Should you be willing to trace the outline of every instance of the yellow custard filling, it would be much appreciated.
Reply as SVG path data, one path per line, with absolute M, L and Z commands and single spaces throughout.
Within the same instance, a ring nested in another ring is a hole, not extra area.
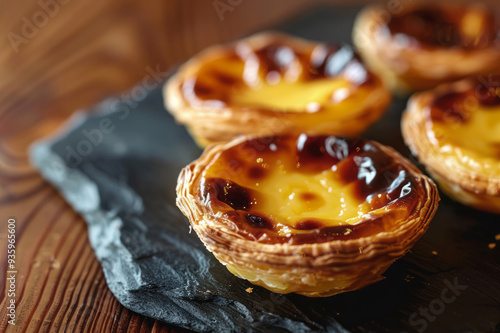
M 264 108 L 280 110 L 284 110 L 288 112 L 316 112 L 320 110 L 322 106 L 326 105 L 339 103 L 350 95 L 348 81 L 341 79 L 333 79 L 329 80 L 325 79 L 307 83 L 301 82 L 295 82 L 289 83 L 278 76 L 276 79 L 278 82 L 274 84 L 266 83 L 260 85 L 255 88 L 244 89 L 241 93 L 235 95 L 233 100 L 235 104 L 243 106 Z
M 327 109 L 356 98 L 359 107 L 359 100 L 367 97 L 369 91 L 373 90 L 373 81 L 377 80 L 366 70 L 352 50 L 346 46 L 341 48 L 319 44 L 300 42 L 300 49 L 295 49 L 282 43 L 273 41 L 254 49 L 243 42 L 222 54 L 216 52 L 190 71 L 186 76 L 182 89 L 185 97 L 195 106 L 205 106 L 216 107 L 237 106 L 243 108 L 297 113 L 298 112 L 311 113 Z M 345 108 L 336 107 L 334 112 L 352 116 L 353 110 L 345 110 L 351 105 L 347 103 Z M 366 89 L 361 89 L 366 85 Z
M 321 135 L 311 136 L 302 134 L 297 137 L 293 135 L 253 139 L 218 154 L 203 172 L 199 184 L 203 205 L 210 208 L 211 214 L 221 217 L 228 216 L 249 233 L 260 234 L 260 230 L 266 229 L 275 236 L 286 236 L 331 228 L 328 233 L 349 234 L 351 226 L 363 224 L 365 220 L 385 217 L 387 223 L 403 216 L 410 214 L 416 194 L 414 180 L 403 166 L 381 151 L 370 141 L 347 139 Z M 384 228 L 381 223 L 377 228 Z
M 461 109 L 458 117 L 445 111 L 437 121 L 429 117 L 426 125 L 428 138 L 441 155 L 448 156 L 454 160 L 458 160 L 464 167 L 474 172 L 481 172 L 489 176 L 498 176 L 500 173 L 500 106 L 483 106 L 471 99 L 467 106 L 467 102 L 458 104 L 456 107 Z
M 261 167 L 266 173 L 265 177 L 255 180 L 248 177 L 239 177 L 233 174 L 233 178 L 238 179 L 238 184 L 259 194 L 252 203 L 252 212 L 265 215 L 276 223 L 281 232 L 286 233 L 297 231 L 289 228 L 306 221 L 316 221 L 321 222 L 322 226 L 331 226 L 355 223 L 361 217 L 371 209 L 366 201 L 356 196 L 355 183 L 346 183 L 337 177 L 331 169 L 322 171 L 316 174 L 306 174 L 298 172 L 298 169 L 291 169 L 280 160 L 267 161 L 262 158 L 257 158 L 256 168 Z M 205 178 L 217 177 L 221 175 L 220 171 L 224 169 L 219 165 L 212 165 L 204 174 Z

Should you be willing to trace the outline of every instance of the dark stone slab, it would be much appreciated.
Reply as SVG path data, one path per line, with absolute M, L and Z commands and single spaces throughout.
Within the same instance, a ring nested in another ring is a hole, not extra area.
M 500 332 L 500 260 L 498 249 L 490 250 L 487 246 L 500 231 L 499 217 L 467 208 L 444 198 L 428 232 L 405 257 L 397 261 L 385 274 L 386 279 L 362 290 L 322 299 L 312 299 L 297 295 L 277 295 L 233 276 L 207 252 L 175 205 L 175 188 L 177 176 L 181 168 L 199 156 L 200 152 L 183 127 L 178 126 L 163 108 L 161 90 L 157 88 L 140 101 L 107 100 L 87 111 L 76 114 L 59 133 L 33 145 L 30 157 L 44 177 L 57 187 L 66 199 L 86 220 L 91 244 L 103 268 L 108 285 L 121 304 L 134 311 L 194 331 L 264 331 L 406 332 Z M 303 37 L 347 43 L 357 9 L 326 9 L 313 12 L 285 26 L 284 30 Z M 409 154 L 402 141 L 399 128 L 400 114 L 407 101 L 396 99 L 385 117 L 366 133 L 367 137 L 393 146 L 405 155 Z M 464 287 L 452 291 L 454 283 Z M 253 293 L 244 292 L 249 287 L 253 287 Z

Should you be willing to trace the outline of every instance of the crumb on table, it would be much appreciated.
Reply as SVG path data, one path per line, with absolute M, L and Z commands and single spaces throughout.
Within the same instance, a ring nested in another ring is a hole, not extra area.
M 253 288 L 250 288 L 250 287 L 246 289 L 247 294 L 248 293 L 252 293 L 253 292 Z
M 492 243 L 488 244 L 488 246 L 491 250 L 492 249 L 496 247 L 496 244 L 495 243 Z
M 436 251 L 432 251 L 433 256 L 434 255 L 437 255 L 439 253 Z
M 495 236 L 495 240 L 500 241 L 500 234 L 498 234 Z
M 409 274 L 408 273 L 404 279 L 405 282 L 410 282 L 413 278 L 414 280 L 414 276 L 412 276 Z

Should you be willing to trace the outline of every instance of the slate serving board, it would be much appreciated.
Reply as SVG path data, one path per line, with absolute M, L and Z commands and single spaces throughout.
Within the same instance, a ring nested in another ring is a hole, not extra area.
M 382 332 L 500 332 L 500 259 L 498 249 L 489 249 L 488 245 L 500 231 L 500 216 L 480 212 L 460 205 L 443 196 L 438 212 L 426 234 L 405 257 L 395 262 L 385 274 L 386 279 L 362 290 L 325 298 L 313 299 L 297 295 L 278 295 L 234 277 L 203 246 L 175 205 L 175 186 L 179 170 L 201 154 L 183 127 L 177 125 L 163 107 L 161 88 L 157 87 L 140 100 L 126 101 L 116 98 L 109 99 L 84 112 L 77 113 L 60 132 L 33 145 L 31 151 L 32 162 L 86 220 L 91 244 L 103 268 L 108 285 L 121 304 L 136 312 L 194 331 L 232 331 L 279 332 L 283 331 Z M 350 42 L 350 32 L 358 8 L 316 10 L 284 26 L 280 29 L 305 38 L 336 42 Z M 399 127 L 400 115 L 407 101 L 397 97 L 386 115 L 366 133 L 365 137 L 393 146 L 415 162 L 402 142 Z M 252 294 L 244 291 L 253 286 Z

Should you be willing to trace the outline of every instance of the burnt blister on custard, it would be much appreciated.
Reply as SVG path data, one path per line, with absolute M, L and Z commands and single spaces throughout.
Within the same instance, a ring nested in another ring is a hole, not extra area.
M 499 27 L 492 13 L 483 8 L 478 7 L 474 9 L 464 7 L 425 5 L 421 8 L 404 12 L 400 14 L 392 15 L 387 25 L 392 35 L 402 34 L 410 38 L 413 42 L 417 42 L 423 46 L 434 47 L 461 48 L 465 50 L 472 49 L 478 49 L 487 47 L 498 41 Z M 467 31 L 467 24 L 474 24 L 479 25 L 481 31 Z
M 469 93 L 459 92 L 446 92 L 448 93 L 441 94 L 435 97 L 430 107 L 430 116 L 433 121 L 453 120 L 457 122 L 462 123 L 466 122 L 470 115 L 465 105 L 467 97 L 474 96 Z
M 359 139 L 344 139 L 333 136 L 301 134 L 297 137 L 291 136 L 284 136 L 254 139 L 224 151 L 210 167 L 200 182 L 203 201 L 215 210 L 226 210 L 231 209 L 237 212 L 238 218 L 232 220 L 248 239 L 259 239 L 264 228 L 269 236 L 261 242 L 298 244 L 356 238 L 384 228 L 384 215 L 390 218 L 390 211 L 382 212 L 381 217 L 364 222 L 360 214 L 358 224 L 351 224 L 339 221 L 333 216 L 329 219 L 306 216 L 308 212 L 326 205 L 324 197 L 329 195 L 327 190 L 318 193 L 305 189 L 290 192 L 293 199 L 300 202 L 296 205 L 301 208 L 301 214 L 295 221 L 283 222 L 283 218 L 266 212 L 263 203 L 277 193 L 261 192 L 259 188 L 265 181 L 273 181 L 272 177 L 277 172 L 310 176 L 321 174 L 325 177 L 319 181 L 333 180 L 332 187 L 336 184 L 346 187 L 346 195 L 353 197 L 357 204 L 367 203 L 366 213 L 389 206 L 394 207 L 405 205 L 409 215 L 413 206 L 411 202 L 416 200 L 416 187 L 418 180 L 371 142 Z M 238 168 L 227 174 L 227 165 L 231 165 L 231 161 L 237 161 Z M 231 175 L 231 180 L 215 177 L 222 174 Z M 279 232 L 286 228 L 292 231 L 287 233 Z
M 202 195 L 206 202 L 214 203 L 219 202 L 226 204 L 235 210 L 249 210 L 252 206 L 257 204 L 257 197 L 253 190 L 241 186 L 232 181 L 219 178 L 209 178 L 204 180 L 204 183 L 202 187 Z
M 429 107 L 431 121 L 452 121 L 460 123 L 466 123 L 474 111 L 479 107 L 486 111 L 491 110 L 495 110 L 495 107 L 500 106 L 500 76 L 496 75 L 492 75 L 485 77 L 481 77 L 471 80 L 462 90 L 454 91 L 447 91 L 438 93 L 432 98 Z
M 374 76 L 366 70 L 357 54 L 352 47 L 345 45 L 340 47 L 332 44 L 323 43 L 319 44 L 307 52 L 293 49 L 289 46 L 275 42 L 254 51 L 245 46 L 246 52 L 231 52 L 225 58 L 212 60 L 213 63 L 201 67 L 197 75 L 183 83 L 182 90 L 187 99 L 195 98 L 200 100 L 211 101 L 217 101 L 225 105 L 238 102 L 232 99 L 229 92 L 254 86 L 254 75 L 244 75 L 245 67 L 255 67 L 260 75 L 272 84 L 290 71 L 292 66 L 298 65 L 300 74 L 292 80 L 305 82 L 342 76 L 354 86 L 366 86 L 374 83 Z M 233 64 L 238 70 L 232 74 L 227 74 L 227 68 L 222 64 L 226 61 Z M 238 48 L 242 48 L 246 44 L 242 42 Z

